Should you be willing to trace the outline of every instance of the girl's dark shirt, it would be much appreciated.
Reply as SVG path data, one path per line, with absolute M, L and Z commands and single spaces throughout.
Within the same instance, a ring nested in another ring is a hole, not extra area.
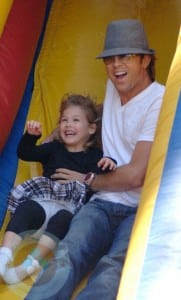
M 25 133 L 22 137 L 19 143 L 17 151 L 18 158 L 19 158 L 25 161 L 29 161 L 40 162 L 43 168 L 43 176 L 50 178 L 51 175 L 55 173 L 55 169 L 60 168 L 64 168 L 73 170 L 84 174 L 90 172 L 100 173 L 101 171 L 97 165 L 98 161 L 103 157 L 103 153 L 101 149 L 94 147 L 89 147 L 86 151 L 76 152 L 69 152 L 62 143 L 56 140 L 51 142 L 38 145 L 36 145 L 37 141 L 41 136 L 36 136 Z

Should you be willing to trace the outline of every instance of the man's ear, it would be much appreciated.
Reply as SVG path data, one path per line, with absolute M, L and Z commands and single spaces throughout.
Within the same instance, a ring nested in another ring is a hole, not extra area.
M 151 60 L 151 56 L 149 55 L 144 55 L 142 61 L 142 65 L 143 65 L 146 70 L 149 65 Z

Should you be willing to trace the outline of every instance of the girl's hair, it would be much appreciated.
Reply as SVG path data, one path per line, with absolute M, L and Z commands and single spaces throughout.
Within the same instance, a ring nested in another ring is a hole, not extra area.
M 59 111 L 60 115 L 59 118 L 59 122 L 60 122 L 62 114 L 63 114 L 64 110 L 71 106 L 78 106 L 83 110 L 85 111 L 86 117 L 88 121 L 90 124 L 94 123 L 97 125 L 97 129 L 95 133 L 91 135 L 85 146 L 85 148 L 87 148 L 93 146 L 101 146 L 100 141 L 101 140 L 100 136 L 101 124 L 100 126 L 101 121 L 101 117 L 100 110 L 93 99 L 89 96 L 85 96 L 78 94 L 65 94 L 62 99 L 61 102 Z

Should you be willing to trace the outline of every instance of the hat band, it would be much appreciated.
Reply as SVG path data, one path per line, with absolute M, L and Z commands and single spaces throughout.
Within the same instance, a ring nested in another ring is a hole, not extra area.
M 153 49 L 149 49 L 133 48 L 115 48 L 111 49 L 106 49 L 98 56 L 96 57 L 99 58 L 104 58 L 110 56 L 114 56 L 124 54 L 147 54 L 151 55 L 155 54 L 155 51 Z

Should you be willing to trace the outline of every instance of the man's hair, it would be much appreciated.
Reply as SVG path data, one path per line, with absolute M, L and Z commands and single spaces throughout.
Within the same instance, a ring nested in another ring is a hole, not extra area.
M 152 82 L 155 81 L 155 74 L 156 76 L 155 67 L 155 63 L 156 59 L 155 55 L 151 55 L 151 59 L 150 63 L 148 67 L 148 73 L 150 78 Z
M 147 70 L 149 77 L 152 82 L 155 81 L 155 63 L 156 59 L 155 55 L 150 55 L 151 60 L 147 68 Z M 141 58 L 143 58 L 145 54 L 140 54 Z

